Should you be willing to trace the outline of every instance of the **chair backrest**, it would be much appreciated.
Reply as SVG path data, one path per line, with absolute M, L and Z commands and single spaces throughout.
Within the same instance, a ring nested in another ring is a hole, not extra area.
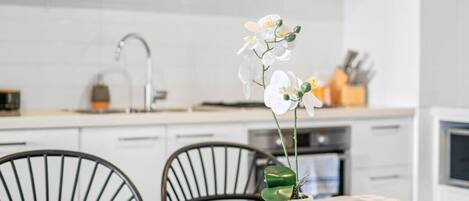
M 104 200 L 129 200 L 142 201 L 141 197 L 134 185 L 126 175 L 114 165 L 107 161 L 98 157 L 88 154 L 79 152 L 60 150 L 37 150 L 18 153 L 10 155 L 0 158 L 0 200 L 20 201 L 53 200 L 84 200 L 91 200 L 95 201 Z
M 260 193 L 264 184 L 263 173 L 258 171 L 259 167 L 273 164 L 282 165 L 273 155 L 253 147 L 242 144 L 227 142 L 205 142 L 186 146 L 178 150 L 170 156 L 166 163 L 162 177 L 161 194 L 161 201 L 202 201 L 232 199 L 255 200 L 262 200 Z

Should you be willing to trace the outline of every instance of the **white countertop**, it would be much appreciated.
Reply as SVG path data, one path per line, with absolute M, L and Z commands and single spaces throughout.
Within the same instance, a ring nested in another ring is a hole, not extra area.
M 264 109 L 250 109 L 246 110 L 238 109 L 220 109 L 220 110 L 197 112 L 168 112 L 148 113 L 122 114 L 82 114 L 73 112 L 59 111 L 40 111 L 22 112 L 21 116 L 9 117 L 0 117 L 0 129 L 42 128 L 62 128 L 85 127 L 113 126 L 124 125 L 147 125 L 170 124 L 201 123 L 227 123 L 264 122 L 273 121 L 270 110 Z M 414 108 L 335 108 L 331 109 L 317 109 L 315 117 L 309 117 L 303 109 L 299 113 L 299 120 L 348 120 L 373 118 L 412 117 L 414 114 Z M 292 115 L 286 114 L 279 116 L 279 119 L 284 121 L 293 120 Z

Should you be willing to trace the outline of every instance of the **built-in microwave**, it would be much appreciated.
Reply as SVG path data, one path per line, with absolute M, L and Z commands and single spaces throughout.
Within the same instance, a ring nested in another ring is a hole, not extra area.
M 452 128 L 447 130 L 446 136 L 444 142 L 445 148 L 442 156 L 445 160 L 443 167 L 444 173 L 443 172 L 445 182 L 446 184 L 456 186 L 462 187 L 469 188 L 469 129 L 464 128 Z

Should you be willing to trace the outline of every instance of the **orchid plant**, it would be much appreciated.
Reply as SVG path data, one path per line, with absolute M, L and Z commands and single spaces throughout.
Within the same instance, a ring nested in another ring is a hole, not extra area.
M 261 192 L 261 196 L 267 201 L 283 201 L 293 199 L 301 199 L 302 197 L 299 191 L 302 182 L 298 178 L 297 126 L 298 116 L 298 110 L 300 105 L 304 105 L 308 114 L 314 117 L 314 108 L 323 106 L 321 101 L 312 94 L 312 89 L 318 87 L 319 83 L 317 79 L 310 79 L 303 81 L 296 77 L 294 73 L 289 71 L 275 70 L 272 75 L 268 84 L 266 81 L 266 73 L 278 62 L 284 62 L 290 60 L 292 51 L 295 46 L 297 36 L 301 31 L 301 26 L 296 26 L 291 29 L 282 19 L 279 15 L 268 15 L 255 22 L 246 22 L 245 27 L 251 34 L 243 38 L 245 42 L 236 54 L 243 56 L 243 60 L 240 65 L 238 74 L 243 86 L 243 91 L 246 98 L 250 98 L 252 85 L 257 85 L 263 88 L 264 92 L 264 101 L 266 106 L 271 109 L 273 118 L 276 124 L 279 138 L 289 167 L 277 166 L 269 166 L 264 171 L 267 187 Z M 294 120 L 293 131 L 295 170 L 292 169 L 288 151 L 284 141 L 284 137 L 277 116 L 293 110 Z

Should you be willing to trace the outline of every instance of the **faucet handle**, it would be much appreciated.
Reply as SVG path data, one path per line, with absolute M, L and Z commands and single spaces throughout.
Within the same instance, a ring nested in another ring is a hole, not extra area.
M 154 103 L 157 100 L 166 100 L 167 98 L 167 94 L 169 93 L 165 90 L 156 90 L 153 99 Z

